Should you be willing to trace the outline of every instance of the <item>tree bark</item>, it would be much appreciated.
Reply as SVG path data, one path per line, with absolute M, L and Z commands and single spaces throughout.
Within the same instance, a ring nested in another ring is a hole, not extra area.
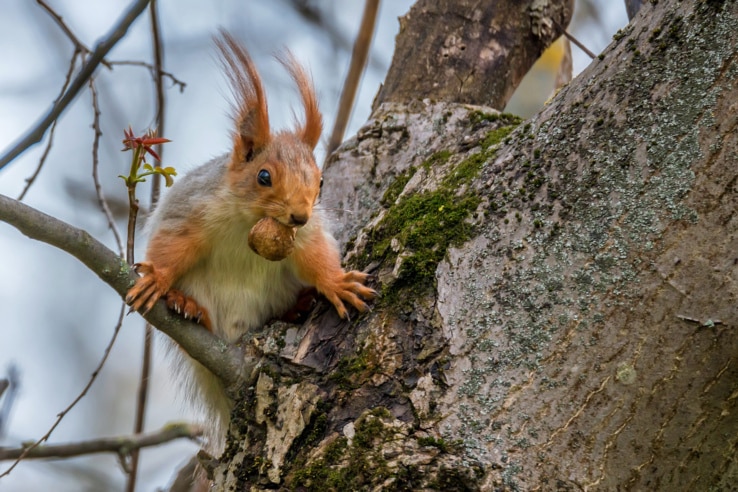
M 329 161 L 323 201 L 326 207 L 353 210 L 337 220 L 337 236 L 348 245 L 348 264 L 373 271 L 382 294 L 371 313 L 344 325 L 329 310 L 297 329 L 275 324 L 260 335 L 257 346 L 271 347 L 285 359 L 314 368 L 316 377 L 293 379 L 263 373 L 234 415 L 233 437 L 216 473 L 221 485 L 327 490 L 726 490 L 738 475 L 733 459 L 738 435 L 736 365 L 737 227 L 736 59 L 738 7 L 734 2 L 661 1 L 615 37 L 615 42 L 537 116 L 514 129 L 515 118 L 484 108 L 435 99 L 381 104 L 367 125 Z
M 375 107 L 386 102 L 406 102 L 429 98 L 435 101 L 456 102 L 483 105 L 502 110 L 518 85 L 533 64 L 550 44 L 561 35 L 573 12 L 573 0 L 527 0 L 523 1 L 489 0 L 481 2 L 469 0 L 418 0 L 400 21 L 400 31 L 397 36 L 394 57 L 388 74 L 375 102 Z
M 734 457 L 738 444 L 736 302 L 738 295 L 738 180 L 737 155 L 738 3 L 725 1 L 660 0 L 615 37 L 614 43 L 537 116 L 522 124 L 514 117 L 458 100 L 409 97 L 382 103 L 356 137 L 342 146 L 326 168 L 325 207 L 355 211 L 337 220 L 337 237 L 347 246 L 347 263 L 372 272 L 381 295 L 372 312 L 344 322 L 325 304 L 301 327 L 275 322 L 228 352 L 234 360 L 246 353 L 260 364 L 228 363 L 246 380 L 232 417 L 231 432 L 224 455 L 206 464 L 218 490 L 272 489 L 315 490 L 728 490 L 738 478 Z M 62 225 L 1 197 L 1 217 L 32 236 L 71 251 L 122 293 L 131 280 L 132 273 L 80 231 L 57 231 Z M 187 335 L 181 343 L 217 366 L 216 341 Z M 149 320 L 169 325 L 160 305 Z M 176 338 L 189 330 L 175 326 L 167 330 Z

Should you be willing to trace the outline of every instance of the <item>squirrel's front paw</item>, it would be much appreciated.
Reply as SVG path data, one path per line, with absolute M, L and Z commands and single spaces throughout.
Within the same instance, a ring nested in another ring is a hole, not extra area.
M 368 274 L 357 271 L 344 272 L 332 285 L 319 289 L 334 306 L 341 318 L 348 318 L 348 313 L 345 306 L 346 302 L 361 312 L 367 311 L 369 307 L 362 299 L 370 300 L 378 296 L 376 291 L 364 285 L 369 276 Z
M 208 331 L 212 331 L 212 326 L 208 310 L 200 305 L 192 298 L 177 289 L 170 289 L 166 294 L 166 304 L 169 309 L 181 315 L 186 319 L 191 319 L 205 327 Z
M 124 301 L 131 306 L 131 310 L 140 311 L 144 314 L 150 311 L 158 300 L 168 291 L 170 286 L 165 277 L 159 273 L 152 263 L 148 262 L 142 262 L 134 265 L 135 271 L 142 275 L 128 292 Z

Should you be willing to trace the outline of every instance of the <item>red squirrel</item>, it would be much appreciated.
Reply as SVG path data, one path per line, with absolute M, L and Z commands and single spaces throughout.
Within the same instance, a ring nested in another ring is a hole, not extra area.
M 255 66 L 245 48 L 227 33 L 222 33 L 216 43 L 236 101 L 234 118 L 233 147 L 230 153 L 202 165 L 175 182 L 151 216 L 149 227 L 151 234 L 145 260 L 136 266 L 141 276 L 127 294 L 126 301 L 134 310 L 146 312 L 162 297 L 169 308 L 195 320 L 229 343 L 289 310 L 296 303 L 300 290 L 312 286 L 330 301 L 342 318 L 348 318 L 347 305 L 365 312 L 368 308 L 366 302 L 377 294 L 365 284 L 368 274 L 342 269 L 337 243 L 325 228 L 320 211 L 316 207 L 323 179 L 313 154 L 322 132 L 322 118 L 313 86 L 304 69 L 289 55 L 280 60 L 297 84 L 305 112 L 305 122 L 293 131 L 271 132 L 264 90 Z M 296 228 L 294 251 L 282 261 L 269 261 L 259 256 L 247 246 L 249 232 L 256 222 L 265 217 L 272 217 L 287 227 Z M 194 378 L 206 406 L 216 409 L 217 427 L 226 424 L 231 405 L 216 378 L 191 359 Z

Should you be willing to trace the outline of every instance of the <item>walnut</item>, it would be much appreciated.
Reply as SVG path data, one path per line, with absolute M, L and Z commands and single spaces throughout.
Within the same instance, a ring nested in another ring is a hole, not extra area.
M 258 221 L 252 228 L 248 236 L 248 244 L 251 249 L 259 255 L 270 261 L 278 261 L 282 260 L 291 254 L 294 249 L 294 241 L 296 232 L 295 228 L 289 227 L 284 225 L 275 219 L 270 217 L 265 217 Z

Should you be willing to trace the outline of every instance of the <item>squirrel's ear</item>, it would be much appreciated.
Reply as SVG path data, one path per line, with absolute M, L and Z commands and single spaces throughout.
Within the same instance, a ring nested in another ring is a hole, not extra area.
M 234 160 L 239 163 L 247 161 L 270 142 L 270 134 L 267 105 L 262 84 L 254 63 L 246 50 L 235 38 L 222 29 L 219 37 L 215 38 L 215 43 L 220 52 L 220 58 L 231 87 L 235 99 L 234 112 L 235 127 L 234 136 Z
M 303 67 L 297 62 L 291 52 L 287 51 L 277 57 L 277 58 L 286 68 L 297 85 L 303 104 L 305 112 L 305 124 L 297 128 L 296 132 L 301 140 L 313 149 L 315 148 L 321 136 L 323 127 L 321 114 L 318 107 L 317 99 L 311 78 L 307 74 Z

